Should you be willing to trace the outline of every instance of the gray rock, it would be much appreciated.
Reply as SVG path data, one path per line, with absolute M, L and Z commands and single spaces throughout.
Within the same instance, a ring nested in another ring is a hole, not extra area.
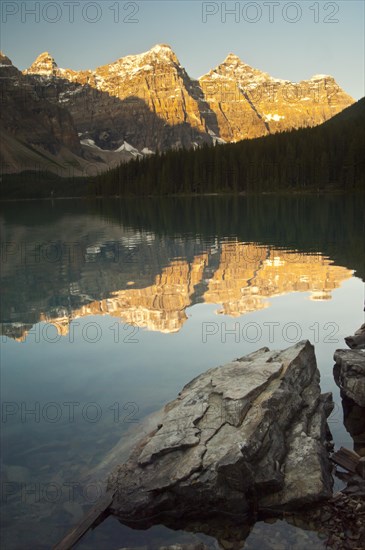
M 157 427 L 137 444 L 127 462 L 118 467 L 108 479 L 108 488 L 116 491 L 111 511 L 126 524 L 143 528 L 159 523 L 187 528 L 188 523 L 216 516 L 250 516 L 253 511 L 270 509 L 277 511 L 298 507 L 330 497 L 332 493 L 332 481 L 327 453 L 324 445 L 327 426 L 326 419 L 333 407 L 331 394 L 320 395 L 319 376 L 313 346 L 306 340 L 283 351 L 270 351 L 266 348 L 220 367 L 210 369 L 187 384 L 176 399 L 165 406 Z
M 352 349 L 365 349 L 365 323 L 355 332 L 356 333 L 352 336 L 345 337 L 345 341 L 348 346 Z
M 361 407 L 351 399 L 342 394 L 343 420 L 344 425 L 347 431 L 353 439 L 353 450 L 359 455 L 365 457 L 365 407 Z
M 334 359 L 336 363 L 334 370 L 334 377 L 337 384 L 345 395 L 354 401 L 361 407 L 365 407 L 365 353 L 360 350 L 337 350 L 334 354 Z

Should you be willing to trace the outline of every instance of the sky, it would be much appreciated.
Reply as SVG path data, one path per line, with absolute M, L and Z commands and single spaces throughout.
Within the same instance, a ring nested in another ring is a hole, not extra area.
M 137 1 L 101 0 L 40 0 L 36 1 L 2 0 L 0 48 L 20 70 L 27 69 L 40 53 L 47 51 L 53 56 L 60 67 L 78 70 L 96 68 L 126 55 L 144 52 L 157 43 L 169 44 L 191 77 L 196 78 L 206 73 L 224 60 L 228 53 L 235 53 L 245 62 L 276 77 L 296 81 L 309 78 L 316 73 L 333 75 L 342 88 L 357 100 L 365 95 L 364 72 L 364 1 L 360 0 L 323 1 L 301 0 L 296 2 L 275 0 L 210 2 L 194 0 Z

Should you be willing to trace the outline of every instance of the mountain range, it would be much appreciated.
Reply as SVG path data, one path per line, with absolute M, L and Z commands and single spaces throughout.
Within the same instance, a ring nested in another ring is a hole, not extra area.
M 229 143 L 268 135 L 288 130 L 319 125 L 352 104 L 354 100 L 329 75 L 317 75 L 297 83 L 272 77 L 266 73 L 251 67 L 231 52 L 222 63 L 197 80 L 190 77 L 168 44 L 158 44 L 145 53 L 123 57 L 112 63 L 90 70 L 77 71 L 60 68 L 48 52 L 41 54 L 27 70 L 19 71 L 3 53 L 0 57 L 0 81 L 3 107 L 0 122 L 2 142 L 1 162 L 3 174 L 27 170 L 42 169 L 62 175 L 94 174 L 134 158 L 147 156 L 172 149 L 197 148 L 204 144 Z

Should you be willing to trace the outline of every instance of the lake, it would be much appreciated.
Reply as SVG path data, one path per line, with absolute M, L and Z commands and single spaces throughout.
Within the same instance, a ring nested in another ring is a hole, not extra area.
M 8 549 L 47 548 L 58 541 L 98 497 L 102 476 L 124 457 L 115 451 L 138 431 L 143 419 L 174 398 L 186 383 L 206 369 L 225 363 L 264 346 L 279 350 L 307 337 L 315 345 L 323 392 L 332 391 L 336 405 L 329 421 L 336 447 L 354 448 L 353 438 L 343 425 L 343 405 L 333 375 L 333 351 L 344 346 L 344 337 L 351 334 L 364 322 L 365 234 L 363 197 L 354 195 L 280 197 L 268 195 L 259 197 L 211 197 L 82 201 L 75 200 L 1 203 L 0 210 L 2 241 L 1 299 L 2 485 L 1 514 L 4 546 Z M 160 525 L 145 531 L 135 531 L 110 518 L 85 537 L 79 547 L 83 549 L 135 547 L 195 542 L 200 541 L 215 549 L 217 544 L 208 535 L 172 531 Z M 245 548 L 263 548 L 273 536 L 293 548 L 324 547 L 317 535 L 277 521 L 274 525 L 258 522 L 248 537 Z

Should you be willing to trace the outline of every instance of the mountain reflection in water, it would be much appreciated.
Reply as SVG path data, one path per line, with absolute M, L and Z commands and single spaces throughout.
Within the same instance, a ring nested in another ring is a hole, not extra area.
M 77 295 L 72 287 L 66 301 L 55 308 L 40 305 L 38 320 L 55 324 L 59 334 L 65 336 L 69 330 L 69 325 L 72 320 L 90 315 L 110 315 L 116 317 L 129 324 L 167 333 L 179 331 L 187 319 L 186 308 L 198 301 L 222 305 L 216 312 L 236 317 L 247 313 L 269 307 L 268 298 L 291 292 L 309 292 L 309 298 L 315 300 L 331 300 L 331 291 L 339 287 L 341 283 L 352 276 L 352 271 L 342 267 L 332 265 L 329 259 L 321 255 L 306 254 L 238 242 L 223 242 L 214 251 L 214 256 L 209 252 L 196 256 L 191 263 L 183 260 L 174 260 L 157 275 L 152 285 L 140 288 L 129 288 L 110 292 L 110 297 L 100 300 L 93 300 L 77 288 Z M 22 339 L 27 334 L 21 318 L 17 322 L 6 325 L 6 335 Z M 72 307 L 72 299 L 75 295 L 80 302 L 87 301 L 79 307 Z M 139 286 L 138 273 L 134 277 L 133 285 Z M 95 270 L 99 267 L 95 261 Z M 109 293 L 106 287 L 104 292 Z
M 71 320 L 90 315 L 112 315 L 129 324 L 167 333 L 179 331 L 187 319 L 186 308 L 197 303 L 219 304 L 217 312 L 235 317 L 268 307 L 268 298 L 293 292 L 307 292 L 312 300 L 331 300 L 331 292 L 352 276 L 354 268 L 363 273 L 361 251 L 362 214 L 354 197 L 338 200 L 327 199 L 322 202 L 322 209 L 312 198 L 280 199 L 276 198 L 242 199 L 204 198 L 139 202 L 133 201 L 68 204 L 67 202 L 38 205 L 40 216 L 27 221 L 28 211 L 25 206 L 12 211 L 12 204 L 2 218 L 3 240 L 2 254 L 3 266 L 1 277 L 4 290 L 1 312 L 2 333 L 16 339 L 22 339 L 35 323 L 42 321 L 54 323 L 60 335 L 67 334 Z M 316 216 L 322 231 L 307 221 Z M 339 202 L 346 207 L 338 210 Z

